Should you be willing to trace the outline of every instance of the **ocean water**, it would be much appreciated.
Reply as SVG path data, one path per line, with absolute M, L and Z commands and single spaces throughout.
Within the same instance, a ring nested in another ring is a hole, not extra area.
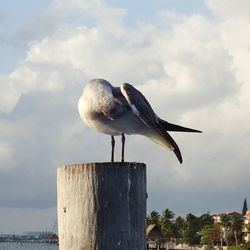
M 20 243 L 0 242 L 0 250 L 34 250 L 58 250 L 59 248 L 58 246 L 50 245 L 42 243 Z

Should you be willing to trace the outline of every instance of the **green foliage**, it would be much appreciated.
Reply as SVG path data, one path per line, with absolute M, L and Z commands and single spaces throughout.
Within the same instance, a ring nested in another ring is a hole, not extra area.
M 159 213 L 157 211 L 153 211 L 148 215 L 147 219 L 147 223 L 148 225 L 150 224 L 154 224 L 159 225 L 160 223 L 160 217 L 161 217 Z
M 202 230 L 206 228 L 210 228 L 213 224 L 213 220 L 211 216 L 207 213 L 200 216 L 201 217 L 196 217 L 196 216 L 190 213 L 186 216 L 186 219 L 187 227 L 184 236 L 184 241 L 187 243 L 191 245 L 196 245 L 200 244 L 202 236 Z
M 153 211 L 148 215 L 147 220 L 148 224 L 157 224 L 160 228 L 163 234 L 169 238 L 174 240 L 178 243 L 185 243 L 191 245 L 200 245 L 200 244 L 209 246 L 216 245 L 220 245 L 223 237 L 224 241 L 227 245 L 239 245 L 242 241 L 242 228 L 244 224 L 243 216 L 236 214 L 227 215 L 222 213 L 220 223 L 214 223 L 213 219 L 209 213 L 204 214 L 198 217 L 190 213 L 186 215 L 186 219 L 180 216 L 175 219 L 174 217 L 175 215 L 171 210 L 165 209 L 161 216 L 157 211 Z M 243 249 L 246 250 L 250 250 L 250 243 Z M 233 248 L 230 250 L 238 250 L 242 248 Z
M 161 229 L 162 233 L 169 238 L 175 238 L 175 227 L 173 221 L 172 221 L 175 215 L 171 210 L 167 209 L 165 209 L 162 213 L 162 217 L 157 211 L 153 211 L 148 215 L 147 220 L 147 224 L 154 224 L 158 225 Z
M 239 246 L 230 246 L 226 249 L 229 250 L 241 250 L 243 249 Z
M 242 215 L 232 215 L 230 219 L 230 228 L 234 234 L 235 240 L 235 244 L 237 247 L 238 243 L 238 239 L 240 239 L 242 235 L 242 229 L 244 225 L 244 219 Z
M 206 213 L 207 214 L 204 214 L 199 217 L 200 225 L 201 228 L 213 225 L 214 223 L 214 221 L 210 214 Z
M 172 219 L 173 219 L 175 215 L 174 214 L 171 210 L 167 209 L 166 209 L 162 212 L 162 216 L 160 220 L 160 224 L 163 234 L 168 237 L 171 238 L 175 237 L 174 232 L 174 225 Z
M 199 222 L 198 217 L 190 213 L 188 215 L 187 213 L 186 220 L 187 226 L 186 230 L 184 234 L 184 241 L 190 245 L 198 245 L 200 241 L 201 236 L 200 235 L 198 232 L 199 232 Z
M 223 229 L 224 227 L 225 232 L 226 230 L 225 237 L 226 244 L 228 247 L 228 237 L 227 233 L 229 230 L 231 225 L 230 222 L 230 216 L 226 214 L 221 214 L 220 219 L 220 224 Z
M 218 223 L 211 225 L 209 225 L 205 227 L 201 230 L 201 244 L 204 245 L 213 245 L 218 244 L 220 243 L 221 235 L 221 231 L 220 227 Z
M 180 243 L 184 243 L 184 238 L 185 232 L 187 228 L 187 224 L 185 219 L 180 216 L 178 216 L 175 221 L 174 224 L 174 232 L 176 240 L 178 244 Z
M 242 230 L 244 223 L 244 219 L 242 215 L 232 215 L 230 219 L 232 230 L 238 232 Z
M 167 209 L 165 209 L 162 214 L 162 218 L 163 218 L 169 221 L 173 219 L 175 215 L 171 210 Z
M 220 224 L 225 228 L 229 228 L 230 226 L 230 216 L 226 214 L 221 214 L 220 219 Z

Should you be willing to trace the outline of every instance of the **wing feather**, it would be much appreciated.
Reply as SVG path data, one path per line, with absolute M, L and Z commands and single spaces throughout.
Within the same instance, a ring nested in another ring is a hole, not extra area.
M 158 122 L 157 116 L 155 114 L 151 106 L 147 100 L 142 93 L 131 85 L 127 83 L 123 83 L 120 88 L 123 95 L 127 101 L 133 113 L 138 116 L 141 120 L 147 127 L 152 128 L 156 126 Z

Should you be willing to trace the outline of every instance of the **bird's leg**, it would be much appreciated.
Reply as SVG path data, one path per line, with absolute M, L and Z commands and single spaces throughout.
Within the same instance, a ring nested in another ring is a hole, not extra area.
M 121 136 L 122 142 L 122 149 L 121 162 L 124 162 L 124 157 L 125 143 L 125 136 L 123 132 Z
M 114 162 L 114 154 L 115 140 L 113 134 L 111 137 L 111 162 Z

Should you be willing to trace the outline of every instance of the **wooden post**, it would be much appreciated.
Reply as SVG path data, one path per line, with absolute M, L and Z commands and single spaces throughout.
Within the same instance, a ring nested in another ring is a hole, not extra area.
M 58 168 L 57 175 L 57 193 L 59 244 L 59 250 L 146 250 L 146 166 L 142 163 L 131 163 L 127 162 L 123 163 L 118 162 L 116 163 L 91 163 L 65 166 Z

